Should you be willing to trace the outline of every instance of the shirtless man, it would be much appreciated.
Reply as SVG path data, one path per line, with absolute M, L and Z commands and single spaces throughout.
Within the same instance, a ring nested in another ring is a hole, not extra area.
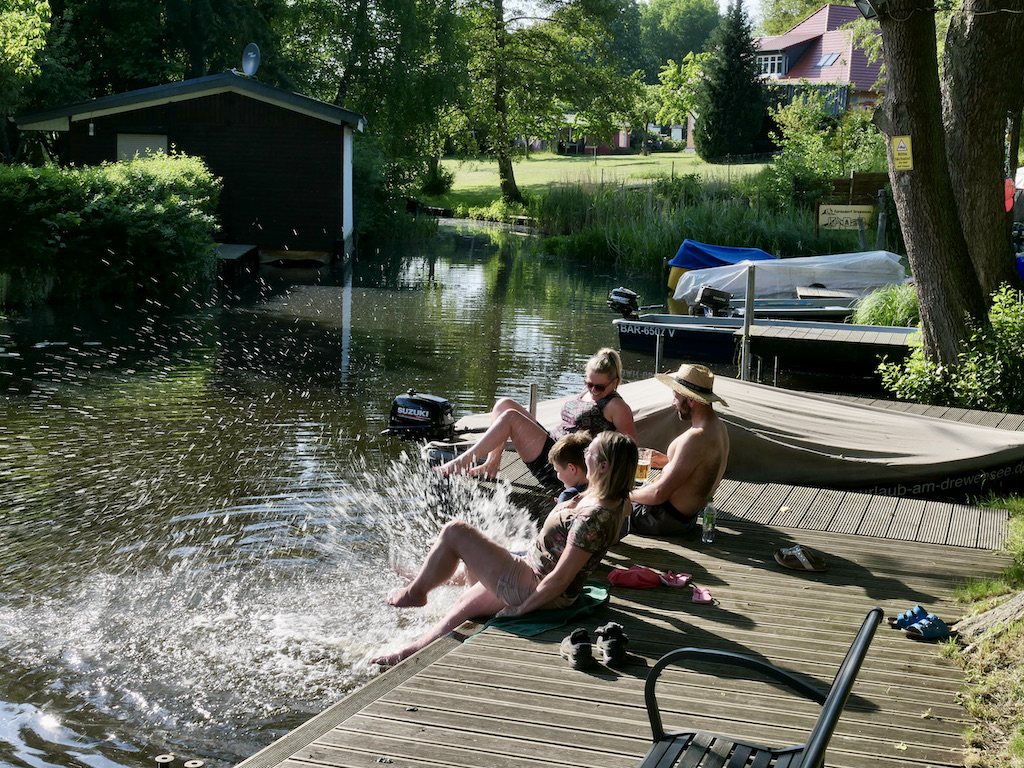
M 663 470 L 656 480 L 633 491 L 630 496 L 633 507 L 629 520 L 628 533 L 652 536 L 677 536 L 686 534 L 698 524 L 699 514 L 722 480 L 729 456 L 729 439 L 726 427 L 714 411 L 712 403 L 716 401 L 727 407 L 727 403 L 713 393 L 714 373 L 703 365 L 682 364 L 675 374 L 656 374 L 657 379 L 674 391 L 674 407 L 680 420 L 691 422 L 692 426 L 672 441 L 666 455 L 655 451 L 652 466 L 663 465 Z

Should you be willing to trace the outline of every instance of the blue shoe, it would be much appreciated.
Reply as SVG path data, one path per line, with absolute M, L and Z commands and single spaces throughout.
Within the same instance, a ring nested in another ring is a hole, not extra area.
M 888 622 L 891 627 L 898 629 L 904 629 L 924 619 L 928 616 L 928 612 L 919 605 L 915 605 L 914 607 L 896 617 L 889 617 Z
M 952 633 L 948 626 L 939 618 L 934 614 L 928 614 L 927 617 L 917 622 L 903 630 L 906 635 L 914 639 L 921 640 L 933 640 L 944 639 L 950 636 Z

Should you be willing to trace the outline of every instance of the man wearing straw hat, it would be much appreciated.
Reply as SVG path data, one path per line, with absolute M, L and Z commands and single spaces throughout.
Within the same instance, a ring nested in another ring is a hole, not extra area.
M 716 401 L 727 407 L 727 403 L 713 392 L 714 373 L 704 365 L 682 364 L 674 374 L 656 374 L 656 378 L 675 392 L 673 404 L 679 419 L 692 425 L 672 441 L 666 454 L 662 456 L 663 470 L 655 480 L 633 491 L 629 497 L 634 507 L 629 518 L 628 533 L 655 536 L 677 536 L 687 534 L 699 524 L 699 514 L 719 485 L 726 469 L 729 452 L 729 439 L 726 427 L 711 406 Z M 660 463 L 656 457 L 652 464 Z

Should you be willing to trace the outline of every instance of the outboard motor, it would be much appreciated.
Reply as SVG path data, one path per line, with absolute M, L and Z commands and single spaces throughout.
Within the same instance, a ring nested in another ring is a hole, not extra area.
M 638 294 L 631 290 L 623 287 L 619 287 L 611 291 L 607 300 L 607 306 L 612 310 L 619 313 L 626 319 L 635 319 L 638 315 L 639 308 L 638 301 Z
M 730 302 L 733 295 L 725 291 L 712 288 L 709 284 L 704 284 L 699 287 L 695 300 L 696 305 L 703 308 L 705 316 L 720 317 L 725 317 L 731 315 L 731 307 Z
M 428 394 L 420 394 L 410 388 L 407 393 L 394 399 L 391 409 L 388 427 L 381 434 L 397 437 L 404 440 L 452 441 L 455 434 L 453 408 L 446 399 Z

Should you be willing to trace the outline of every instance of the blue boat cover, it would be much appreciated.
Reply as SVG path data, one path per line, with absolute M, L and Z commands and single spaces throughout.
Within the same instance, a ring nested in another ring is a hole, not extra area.
M 685 239 L 673 259 L 669 262 L 669 266 L 687 269 L 701 269 L 736 264 L 745 260 L 755 261 L 760 260 L 775 259 L 772 255 L 760 249 L 710 245 L 705 244 L 689 239 Z

